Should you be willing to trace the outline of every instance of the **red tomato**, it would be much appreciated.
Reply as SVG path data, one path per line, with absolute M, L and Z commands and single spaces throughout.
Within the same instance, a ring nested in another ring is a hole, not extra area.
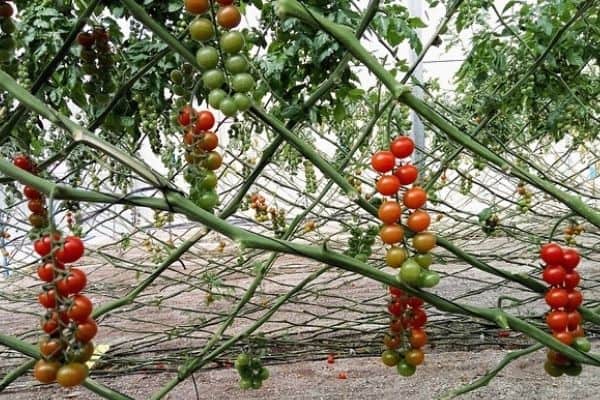
M 179 124 L 183 127 L 189 126 L 192 122 L 192 121 L 195 116 L 195 112 L 193 108 L 189 105 L 187 105 L 183 107 L 178 116 L 178 120 Z
M 580 256 L 577 250 L 571 248 L 567 248 L 563 250 L 563 255 L 562 264 L 564 268 L 568 271 L 570 271 L 577 267 L 580 261 Z
M 32 172 L 33 168 L 33 164 L 29 158 L 25 155 L 18 155 L 13 158 L 13 164 L 17 167 L 26 171 Z
M 51 290 L 45 291 L 39 294 L 38 297 L 39 303 L 46 308 L 55 308 L 57 303 L 56 302 L 56 294 L 55 292 L 52 288 Z
M 390 295 L 397 297 L 401 297 L 405 295 L 404 291 L 398 288 L 391 286 L 389 288 Z
M 390 322 L 390 331 L 393 333 L 400 333 L 404 331 L 405 327 L 403 322 L 402 319 L 392 319 Z
M 577 311 L 572 311 L 568 313 L 568 328 L 571 332 L 572 331 L 576 330 L 579 325 L 581 324 L 582 320 L 581 314 Z
M 565 331 L 568 325 L 568 313 L 561 311 L 551 311 L 546 317 L 546 322 L 550 329 L 554 332 L 558 332 Z
M 395 201 L 386 201 L 381 204 L 378 210 L 378 216 L 384 224 L 394 224 L 400 219 L 402 211 L 400 204 Z
M 424 301 L 421 298 L 413 296 L 408 298 L 408 304 L 413 308 L 419 308 L 423 306 L 424 305 Z
M 561 308 L 567 306 L 568 302 L 568 293 L 565 289 L 561 288 L 552 288 L 548 290 L 545 296 L 546 303 L 552 308 L 555 309 Z
M 75 236 L 68 236 L 65 240 L 63 246 L 57 250 L 56 255 L 56 259 L 62 263 L 71 263 L 76 261 L 83 256 L 85 248 L 83 241 L 79 237 Z
M 52 282 L 54 279 L 54 267 L 53 263 L 44 263 L 38 267 L 37 272 L 38 275 L 41 280 L 47 282 Z
M 394 174 L 400 181 L 401 185 L 408 185 L 413 183 L 417 180 L 418 176 L 418 169 L 414 165 L 408 164 L 399 167 L 395 170 Z
M 45 211 L 45 202 L 41 199 L 33 199 L 28 202 L 28 207 L 31 212 L 35 214 L 43 215 Z
M 572 290 L 568 292 L 567 299 L 568 297 L 568 302 L 566 306 L 565 307 L 567 311 L 572 311 L 576 309 L 582 304 L 583 298 L 582 293 L 578 290 Z
M 52 312 L 52 313 L 42 318 L 41 324 L 43 331 L 50 335 L 54 334 L 62 325 L 66 326 L 69 322 L 69 320 L 65 313 L 60 313 L 60 323 L 59 320 L 59 314 L 56 312 Z
M 421 210 L 417 210 L 410 214 L 407 220 L 407 225 L 410 230 L 414 232 L 420 232 L 424 231 L 429 227 L 431 219 L 428 213 Z
M 34 188 L 30 186 L 25 186 L 23 190 L 24 195 L 27 199 L 32 200 L 41 199 L 42 195 L 41 193 Z
M 404 136 L 400 136 L 392 141 L 390 145 L 390 149 L 394 156 L 398 158 L 404 158 L 408 157 L 413 153 L 415 146 L 413 141 L 410 137 Z
M 72 268 L 68 275 L 64 278 L 58 281 L 56 285 L 57 290 L 59 294 L 63 296 L 67 296 L 71 294 L 76 294 L 83 290 L 86 286 L 87 280 L 85 273 L 81 270 L 76 268 Z
M 569 332 L 567 331 L 564 331 L 560 332 L 554 332 L 553 335 L 556 339 L 563 343 L 567 345 L 571 345 L 573 343 L 574 339 L 573 335 Z
M 195 125 L 195 129 L 196 133 L 208 131 L 214 127 L 215 123 L 215 119 L 213 115 L 210 111 L 201 111 L 197 113 Z
M 427 200 L 427 194 L 422 188 L 418 187 L 413 187 L 405 192 L 403 198 L 403 202 L 406 207 L 411 209 L 415 209 L 422 208 L 425 204 Z
M 561 366 L 565 366 L 569 364 L 570 364 L 570 359 L 566 356 L 563 354 L 550 349 L 549 348 L 547 355 L 547 359 L 553 364 Z
M 540 256 L 547 264 L 556 265 L 561 265 L 563 261 L 563 252 L 561 248 L 558 244 L 553 243 L 549 243 L 542 246 L 540 252 Z
M 401 302 L 397 301 L 393 301 L 388 304 L 388 310 L 390 314 L 396 317 L 400 317 L 405 310 L 405 306 Z
M 580 324 L 576 329 L 571 332 L 574 338 L 580 337 L 584 337 L 585 335 L 585 333 L 582 326 Z
M 388 196 L 395 195 L 398 191 L 400 187 L 400 183 L 397 177 L 393 175 L 385 175 L 380 177 L 376 184 L 376 188 L 378 192 L 384 195 Z
M 415 348 L 420 348 L 426 345 L 428 340 L 428 339 L 427 335 L 423 329 L 419 328 L 414 329 L 413 327 L 410 332 L 410 339 L 409 339 L 412 347 Z
M 50 254 L 52 250 L 52 243 L 53 239 L 47 235 L 39 239 L 34 242 L 34 249 L 40 256 L 44 257 Z M 55 241 L 60 240 L 60 235 L 55 233 L 54 238 Z
M 393 153 L 389 151 L 378 151 L 372 155 L 371 164 L 374 170 L 378 172 L 383 173 L 390 171 L 394 168 L 395 164 L 395 158 Z
M 88 48 L 93 46 L 95 42 L 95 38 L 93 34 L 89 32 L 80 32 L 77 36 L 77 40 L 78 44 L 84 47 Z
M 573 289 L 579 285 L 580 281 L 580 277 L 579 273 L 575 271 L 572 271 L 565 274 L 564 283 L 564 287 L 567 289 Z
M 555 265 L 549 265 L 543 269 L 543 277 L 544 281 L 551 285 L 555 285 L 554 286 L 562 284 L 565 278 L 566 274 L 565 270 L 561 266 Z
M 211 132 L 207 132 L 202 135 L 202 136 L 199 141 L 198 146 L 201 150 L 207 151 L 211 151 L 217 148 L 219 142 L 218 137 L 215 133 Z
M 78 324 L 74 333 L 76 339 L 81 342 L 86 343 L 92 340 L 96 336 L 98 329 L 96 322 L 92 318 L 88 318 L 86 321 Z
M 67 316 L 72 320 L 78 322 L 85 322 L 89 317 L 92 311 L 93 307 L 92 302 L 84 295 L 79 294 L 72 297 L 72 303 L 67 312 Z
M 427 318 L 426 314 L 424 310 L 420 308 L 418 308 L 413 310 L 413 314 L 411 319 L 409 321 L 409 325 L 413 328 L 420 328 L 424 326 L 427 320 Z
M 57 372 L 60 369 L 61 365 L 58 361 L 50 361 L 41 359 L 36 362 L 34 369 L 34 377 L 40 382 L 44 384 L 48 384 L 54 382 L 56 378 Z

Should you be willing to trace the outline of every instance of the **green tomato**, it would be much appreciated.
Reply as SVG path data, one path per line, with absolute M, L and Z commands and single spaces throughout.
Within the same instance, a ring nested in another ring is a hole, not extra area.
M 173 93 L 178 96 L 183 96 L 187 93 L 184 87 L 180 85 L 174 85 L 172 89 Z
M 563 370 L 560 366 L 556 365 L 551 362 L 547 360 L 544 364 L 544 369 L 548 375 L 552 376 L 553 377 L 559 377 L 563 374 Z
M 224 115 L 230 117 L 231 117 L 235 116 L 238 110 L 238 108 L 234 100 L 230 97 L 227 97 L 221 101 L 219 108 Z
M 220 109 L 219 108 L 221 101 L 227 97 L 227 93 L 224 90 L 220 89 L 215 89 L 210 91 L 208 98 L 208 102 L 210 106 L 216 109 Z
M 205 87 L 209 89 L 216 89 L 222 86 L 225 82 L 225 76 L 223 72 L 217 69 L 213 69 L 206 72 L 202 75 L 203 82 Z
M 400 359 L 400 355 L 394 350 L 388 349 L 383 352 L 381 356 L 381 359 L 384 365 L 389 366 L 395 366 L 399 363 Z
M 252 389 L 260 389 L 262 386 L 262 380 L 258 379 L 254 379 L 253 381 L 252 379 Z
M 180 70 L 174 69 L 176 70 L 171 71 L 170 76 L 171 81 L 176 84 L 181 84 L 183 81 L 183 75 Z
M 246 353 L 240 353 L 236 359 L 235 364 L 236 369 L 249 366 L 251 359 L 250 355 Z
M 402 264 L 399 274 L 401 281 L 409 285 L 414 286 L 418 284 L 422 268 L 414 259 L 410 258 Z
M 193 39 L 199 41 L 205 41 L 211 39 L 214 35 L 214 29 L 213 25 L 211 21 L 205 18 L 199 18 L 194 20 L 190 26 L 190 34 Z
M 251 379 L 241 379 L 239 383 L 240 387 L 242 390 L 246 390 L 251 389 L 253 385 L 251 384 L 253 383 Z
M 9 35 L 15 32 L 16 28 L 15 24 L 13 23 L 12 18 L 0 18 L 0 28 L 5 34 Z
M 415 261 L 422 267 L 424 268 L 428 268 L 433 262 L 433 258 L 431 254 L 432 253 L 426 253 L 424 254 L 418 254 L 414 256 Z
M 203 193 L 198 199 L 198 206 L 208 211 L 210 211 L 217 205 L 218 201 L 218 197 L 217 193 L 213 190 Z
M 368 255 L 362 253 L 355 256 L 355 259 L 363 263 L 368 261 Z
M 13 36 L 3 36 L 5 37 L 0 37 L 0 49 L 10 50 L 10 51 L 14 50 L 16 46 L 16 41 L 11 37 Z
M 589 352 L 591 349 L 591 344 L 589 340 L 587 338 L 583 337 L 578 337 L 574 340 L 573 347 L 576 349 L 582 352 Z
M 227 71 L 233 74 L 238 74 L 246 71 L 249 67 L 248 63 L 244 57 L 240 55 L 230 56 L 226 61 L 225 64 Z
M 249 109 L 252 105 L 252 101 L 249 96 L 240 93 L 236 93 L 233 97 L 233 99 L 237 107 L 240 111 L 245 111 Z
M 258 375 L 258 378 L 263 381 L 268 379 L 270 375 L 269 371 L 266 367 L 262 367 Z
M 413 366 L 407 363 L 403 360 L 401 360 L 396 366 L 398 374 L 405 377 L 409 377 L 413 375 L 416 371 L 416 367 Z
M 251 74 L 245 73 L 241 73 L 233 76 L 232 81 L 232 85 L 233 89 L 237 92 L 244 93 L 251 91 L 255 85 L 255 81 Z
M 244 38 L 241 33 L 236 31 L 231 31 L 233 32 L 228 32 L 221 36 L 220 43 L 221 48 L 225 53 L 234 54 L 239 53 L 242 49 L 244 45 Z
M 563 368 L 564 373 L 569 376 L 576 376 L 580 375 L 582 371 L 582 367 L 581 364 L 577 363 L 573 363 Z
M 200 67 L 204 70 L 210 70 L 215 68 L 218 64 L 219 59 L 219 55 L 218 51 L 213 47 L 207 46 L 199 49 L 196 54 L 196 60 Z
M 432 288 L 438 285 L 440 281 L 440 276 L 437 272 L 428 270 L 423 270 L 420 275 L 419 280 L 419 286 L 421 286 L 427 288 Z
M 202 178 L 201 185 L 202 189 L 209 189 L 207 190 L 213 189 L 217 186 L 218 180 L 218 179 L 215 173 L 211 171 L 207 171 L 206 175 Z

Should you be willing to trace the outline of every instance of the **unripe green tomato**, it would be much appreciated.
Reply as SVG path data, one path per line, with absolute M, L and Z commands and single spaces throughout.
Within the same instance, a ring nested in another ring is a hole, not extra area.
M 16 46 L 16 42 L 12 36 L 3 36 L 5 37 L 0 37 L 0 49 L 8 50 L 10 51 L 14 50 Z
M 368 261 L 368 255 L 362 253 L 355 256 L 355 259 L 363 263 Z
M 241 93 L 236 93 L 233 97 L 233 99 L 239 111 L 245 111 L 249 109 L 252 105 L 252 101 L 249 96 L 246 95 Z
M 252 380 L 250 379 L 241 379 L 239 385 L 240 383 L 240 388 L 243 390 L 247 390 L 251 388 L 252 388 Z
M 548 375 L 552 376 L 553 377 L 559 377 L 564 374 L 562 367 L 558 366 L 547 360 L 544 364 L 544 369 Z
M 244 72 L 248 69 L 248 63 L 244 57 L 240 55 L 230 56 L 226 61 L 225 64 L 227 71 L 233 74 L 238 74 Z
M 410 365 L 403 360 L 401 360 L 396 366 L 398 374 L 405 377 L 409 377 L 413 375 L 416 371 L 416 367 Z
M 215 89 L 210 91 L 208 98 L 208 102 L 210 106 L 216 109 L 219 109 L 221 101 L 227 97 L 227 94 L 224 90 L 220 89 Z
M 0 28 L 5 34 L 9 35 L 15 32 L 16 31 L 16 27 L 14 23 L 11 18 L 0 18 Z
M 190 26 L 190 34 L 193 39 L 199 41 L 205 41 L 211 39 L 214 35 L 214 30 L 212 22 L 206 18 L 199 18 L 194 20 Z
M 591 344 L 589 340 L 587 338 L 583 337 L 578 337 L 574 340 L 573 347 L 576 349 L 582 352 L 589 352 L 591 349 Z
M 206 175 L 202 178 L 201 185 L 202 189 L 212 189 L 216 187 L 218 182 L 218 179 L 215 173 L 211 171 L 207 171 Z
M 413 286 L 418 285 L 420 276 L 422 269 L 418 263 L 411 258 L 404 262 L 401 267 L 399 276 L 400 276 L 401 281 L 409 285 Z
M 225 82 L 225 75 L 221 70 L 213 69 L 206 72 L 202 75 L 202 79 L 205 87 L 209 89 L 216 89 L 221 87 Z
M 576 376 L 580 375 L 582 371 L 582 368 L 581 364 L 575 362 L 563 368 L 564 373 L 569 376 Z
M 171 71 L 170 76 L 171 81 L 176 84 L 181 84 L 183 81 L 183 75 L 180 70 L 174 69 L 176 70 Z
M 251 359 L 250 355 L 246 353 L 240 353 L 236 359 L 235 364 L 236 369 L 243 367 L 249 366 Z
M 428 270 L 422 270 L 422 271 L 419 278 L 419 286 L 427 288 L 432 288 L 438 285 L 440 281 L 440 276 L 437 272 Z
M 255 82 L 254 78 L 250 74 L 246 73 L 241 73 L 233 76 L 232 81 L 232 86 L 235 91 L 241 93 L 245 93 L 250 91 L 254 88 Z
M 260 389 L 262 386 L 262 381 L 259 379 L 255 379 L 253 380 L 252 381 L 252 389 Z
M 400 360 L 400 355 L 394 350 L 388 349 L 383 352 L 381 356 L 381 359 L 384 365 L 389 366 L 397 366 Z
M 431 254 L 432 253 L 426 253 L 424 254 L 418 254 L 414 256 L 415 261 L 422 267 L 424 268 L 428 268 L 433 262 L 433 258 Z
M 173 93 L 178 96 L 184 96 L 186 93 L 186 91 L 184 87 L 180 85 L 174 85 L 172 89 Z
M 177 98 L 175 101 L 176 108 L 181 109 L 179 108 L 183 108 L 188 102 L 188 99 L 182 98 Z M 175 115 L 175 122 L 177 119 L 177 115 Z
M 236 31 L 231 31 L 233 32 L 228 32 L 221 36 L 220 43 L 221 49 L 226 53 L 230 54 L 234 54 L 239 53 L 242 49 L 244 45 L 244 38 L 241 33 Z
M 210 46 L 206 46 L 199 49 L 196 54 L 196 60 L 200 67 L 204 70 L 209 70 L 214 69 L 218 64 L 219 58 L 219 54 L 216 48 Z
M 198 202 L 198 206 L 208 211 L 212 210 L 217 204 L 218 202 L 218 196 L 216 192 L 212 190 L 204 193 L 199 197 Z
M 237 106 L 234 100 L 230 97 L 227 97 L 221 101 L 219 109 L 220 109 L 223 114 L 229 117 L 231 117 L 235 116 L 238 110 Z
M 263 381 L 269 378 L 270 374 L 268 369 L 266 367 L 262 367 L 258 375 L 258 378 Z

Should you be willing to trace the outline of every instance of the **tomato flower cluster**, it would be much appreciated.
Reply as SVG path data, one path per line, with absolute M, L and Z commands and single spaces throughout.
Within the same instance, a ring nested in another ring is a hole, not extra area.
M 252 101 L 249 94 L 255 87 L 254 77 L 248 72 L 250 65 L 247 59 L 242 52 L 245 45 L 244 35 L 238 31 L 231 31 L 241 23 L 241 15 L 239 9 L 233 4 L 233 0 L 216 0 L 219 9 L 214 13 L 213 2 L 209 0 L 185 0 L 185 7 L 188 12 L 198 16 L 190 26 L 190 34 L 193 39 L 201 43 L 202 47 L 196 52 L 196 59 L 203 72 L 202 77 L 202 83 L 209 92 L 207 101 L 213 107 L 220 110 L 226 116 L 233 117 L 240 111 L 245 111 L 251 107 Z M 230 91 L 228 93 L 222 88 L 226 85 Z
M 221 155 L 216 149 L 219 143 L 219 139 L 215 132 L 211 131 L 215 125 L 215 117 L 209 110 L 197 111 L 188 104 L 180 112 L 178 118 L 179 125 L 184 129 L 183 142 L 185 149 L 185 158 L 188 163 L 184 176 L 191 185 L 190 198 L 194 203 L 206 210 L 210 211 L 218 204 L 218 196 L 215 189 L 219 180 L 214 171 L 221 167 L 223 160 Z
M 16 46 L 16 42 L 12 36 L 16 29 L 16 27 L 12 19 L 14 12 L 14 8 L 9 2 L 0 0 L 0 63 L 9 62 L 13 56 Z
M 49 232 L 42 220 L 48 221 L 48 213 L 42 193 L 29 186 L 25 186 L 23 192 L 26 198 L 29 199 L 28 206 L 32 213 L 29 219 L 35 230 L 31 233 L 40 237 L 33 244 L 35 252 L 41 257 L 41 263 L 37 270 L 38 277 L 44 282 L 42 291 L 37 298 L 46 311 L 40 323 L 45 335 L 40 338 L 39 349 L 42 357 L 34 367 L 34 377 L 42 383 L 51 383 L 55 381 L 66 387 L 80 385 L 89 373 L 85 364 L 92 356 L 94 349 L 91 341 L 97 333 L 97 326 L 91 315 L 93 307 L 90 299 L 81 294 L 87 283 L 87 276 L 82 270 L 67 265 L 78 261 L 83 255 L 86 247 L 78 236 L 68 236 L 63 238 L 60 232 Z M 19 155 L 13 159 L 14 165 L 31 173 L 35 173 L 37 168 L 27 156 Z
M 268 369 L 262 365 L 262 363 L 259 358 L 253 356 L 247 353 L 240 353 L 234 363 L 234 367 L 238 372 L 240 376 L 240 388 L 245 390 L 248 389 L 259 389 L 262 385 L 264 380 L 268 379 L 269 375 Z
M 390 315 L 390 326 L 389 331 L 384 338 L 384 344 L 386 348 L 381 357 L 383 363 L 388 366 L 395 366 L 399 375 L 408 377 L 413 375 L 416 371 L 416 367 L 424 362 L 425 355 L 422 349 L 427 343 L 428 338 L 424 328 L 427 318 L 425 310 L 423 308 L 423 300 L 417 297 L 409 296 L 401 290 L 394 287 L 390 287 L 391 298 L 387 308 Z
M 92 102 L 102 105 L 110 102 L 110 94 L 116 90 L 116 85 L 112 78 L 111 69 L 114 63 L 109 34 L 103 26 L 96 26 L 93 30 L 89 31 L 80 32 L 76 39 L 81 48 L 80 52 L 81 66 L 83 72 L 88 76 L 88 80 L 83 84 L 83 89 L 85 93 L 89 95 Z
M 582 292 L 576 289 L 582 279 L 576 269 L 580 262 L 580 256 L 576 249 L 564 248 L 555 243 L 549 243 L 541 246 L 540 255 L 545 264 L 542 277 L 544 281 L 551 286 L 545 295 L 545 300 L 552 310 L 546 316 L 546 322 L 556 339 L 567 345 L 571 346 L 580 351 L 587 352 L 592 348 L 582 328 L 582 317 L 577 309 L 583 302 Z M 549 349 L 548 358 L 544 367 L 547 373 L 552 376 L 559 376 L 565 373 L 569 375 L 578 375 L 581 371 L 581 365 L 562 354 Z
M 400 268 L 399 279 L 409 285 L 419 287 L 435 287 L 439 282 L 440 278 L 438 273 L 429 269 L 432 262 L 432 257 L 429 253 L 436 245 L 436 238 L 434 234 L 427 231 L 431 221 L 429 214 L 423 209 L 427 201 L 427 194 L 422 188 L 415 186 L 408 188 L 402 187 L 416 183 L 419 173 L 418 168 L 408 162 L 397 165 L 397 161 L 408 158 L 414 151 L 414 143 L 409 137 L 401 136 L 390 143 L 390 150 L 376 152 L 371 159 L 371 164 L 374 170 L 381 173 L 376 184 L 377 191 L 382 195 L 392 197 L 381 204 L 378 211 L 378 217 L 384 224 L 379 232 L 382 242 L 392 246 L 387 250 L 386 259 L 387 265 L 393 268 Z M 405 243 L 405 229 L 401 226 L 403 207 L 411 211 L 407 216 L 406 225 L 415 234 L 412 238 L 412 246 L 416 254 L 411 258 Z M 401 195 L 402 205 L 398 200 Z

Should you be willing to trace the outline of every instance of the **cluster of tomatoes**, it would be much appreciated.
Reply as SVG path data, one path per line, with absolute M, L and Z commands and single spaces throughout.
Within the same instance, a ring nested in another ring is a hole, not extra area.
M 419 174 L 418 168 L 406 161 L 397 166 L 397 161 L 407 159 L 414 151 L 414 142 L 409 137 L 401 136 L 392 141 L 390 145 L 390 150 L 376 152 L 371 159 L 372 168 L 381 174 L 378 178 L 376 188 L 379 193 L 385 196 L 390 196 L 379 207 L 378 216 L 383 223 L 380 233 L 382 242 L 392 246 L 387 250 L 386 259 L 387 265 L 393 268 L 400 268 L 399 278 L 403 282 L 411 286 L 432 288 L 439 283 L 440 277 L 438 273 L 429 269 L 433 259 L 429 252 L 436 246 L 436 238 L 434 234 L 427 231 L 431 221 L 429 214 L 423 208 L 427 200 L 427 194 L 422 188 L 415 186 L 408 188 L 403 187 L 415 183 Z M 410 211 L 406 220 L 406 226 L 415 234 L 412 238 L 412 244 L 415 254 L 411 257 L 405 242 L 405 232 L 401 225 L 403 210 L 403 206 Z
M 188 163 L 184 176 L 191 185 L 190 198 L 193 202 L 202 208 L 210 211 L 218 204 L 218 196 L 215 189 L 218 182 L 218 178 L 214 171 L 221 167 L 223 160 L 221 154 L 215 150 L 220 142 L 215 132 L 211 131 L 215 125 L 215 117 L 209 110 L 197 111 L 191 106 L 187 105 L 179 112 L 178 122 L 184 131 L 183 142 L 185 149 L 185 158 Z
M 581 279 L 576 269 L 580 262 L 580 256 L 576 249 L 564 248 L 555 243 L 549 243 L 541 246 L 540 255 L 545 264 L 542 277 L 551 286 L 545 295 L 545 300 L 552 310 L 546 315 L 546 322 L 556 339 L 567 345 L 571 346 L 580 351 L 587 352 L 591 350 L 591 345 L 582 328 L 582 317 L 577 309 L 583 302 L 582 292 L 576 289 Z M 544 367 L 548 374 L 552 376 L 559 376 L 565 373 L 569 375 L 578 375 L 581 371 L 581 365 L 571 360 L 562 354 L 549 349 L 548 358 Z
M 76 39 L 81 48 L 80 52 L 81 66 L 82 71 L 90 77 L 83 85 L 83 89 L 86 94 L 90 95 L 92 100 L 100 104 L 107 103 L 110 99 L 110 94 L 116 90 L 116 85 L 113 80 L 110 71 L 114 63 L 113 55 L 110 44 L 110 36 L 106 29 L 102 26 L 96 26 L 90 31 L 80 32 Z
M 408 377 L 413 375 L 416 371 L 416 367 L 424 362 L 424 353 L 422 349 L 427 343 L 428 338 L 424 328 L 427 318 L 425 310 L 423 308 L 423 300 L 417 297 L 409 296 L 401 290 L 394 287 L 390 287 L 391 300 L 388 305 L 388 310 L 390 314 L 390 327 L 389 331 L 384 338 L 384 344 L 386 348 L 381 357 L 384 364 L 388 366 L 396 366 L 399 375 Z
M 251 107 L 252 101 L 248 94 L 255 88 L 255 81 L 253 77 L 248 71 L 250 67 L 248 60 L 242 53 L 245 45 L 244 35 L 238 31 L 231 31 L 241 23 L 241 15 L 239 9 L 233 4 L 234 0 L 216 0 L 219 9 L 214 13 L 213 3 L 211 0 L 185 0 L 185 7 L 188 12 L 199 16 L 190 24 L 190 34 L 193 39 L 203 44 L 196 54 L 196 59 L 203 72 L 202 77 L 202 83 L 209 92 L 207 101 L 210 105 L 229 117 L 233 117 L 240 111 L 245 111 Z M 228 88 L 229 92 L 223 90 L 224 85 Z
M 269 375 L 268 369 L 262 365 L 262 363 L 260 359 L 247 353 L 240 353 L 234 363 L 234 366 L 240 376 L 240 388 L 245 389 L 259 389 L 262 385 L 264 380 L 268 379 Z
M 12 36 L 16 28 L 12 18 L 14 14 L 14 8 L 9 2 L 0 0 L 0 63 L 7 62 L 13 57 L 16 46 L 16 42 Z
M 41 263 L 37 270 L 37 274 L 44 283 L 42 292 L 38 295 L 38 301 L 46 310 L 40 325 L 45 334 L 40 340 L 39 347 L 41 358 L 34 366 L 34 377 L 42 383 L 58 382 L 62 386 L 69 387 L 81 384 L 88 374 L 88 369 L 85 363 L 93 354 L 94 348 L 91 342 L 97 332 L 97 326 L 91 315 L 93 307 L 90 299 L 81 294 L 87 283 L 87 276 L 82 270 L 67 265 L 77 261 L 83 256 L 85 249 L 84 244 L 78 236 L 68 236 L 63 238 L 60 232 L 48 232 L 45 224 L 37 223 L 42 219 L 48 220 L 48 213 L 42 193 L 29 186 L 25 186 L 23 192 L 28 201 L 28 207 L 32 212 L 30 219 L 34 228 L 31 234 L 39 236 L 33 246 L 35 251 L 41 258 Z M 31 173 L 36 173 L 36 166 L 27 156 L 19 155 L 13 159 L 14 165 Z

